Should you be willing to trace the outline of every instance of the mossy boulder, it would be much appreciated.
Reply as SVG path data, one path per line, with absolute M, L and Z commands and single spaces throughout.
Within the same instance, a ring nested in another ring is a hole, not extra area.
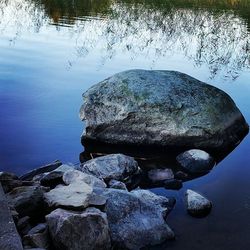
M 83 104 L 80 110 L 80 118 L 85 121 L 86 127 L 82 137 L 82 141 L 93 141 L 114 144 L 142 145 L 149 146 L 199 148 L 211 150 L 223 149 L 237 145 L 248 132 L 248 125 L 243 116 L 233 101 L 226 93 L 219 89 L 182 73 L 173 71 L 148 70 L 130 70 L 116 74 L 93 86 L 83 94 Z

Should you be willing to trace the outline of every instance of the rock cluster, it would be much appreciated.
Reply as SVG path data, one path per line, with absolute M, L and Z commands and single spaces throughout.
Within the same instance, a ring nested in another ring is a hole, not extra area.
M 25 249 L 37 248 L 46 249 L 63 249 L 67 250 L 82 249 L 110 249 L 115 248 L 122 249 L 137 249 L 162 243 L 167 240 L 174 239 L 174 234 L 166 222 L 167 216 L 174 206 L 175 202 L 174 198 L 159 196 L 147 190 L 139 189 L 128 191 L 126 184 L 134 175 L 138 175 L 142 172 L 134 158 L 120 154 L 114 154 L 93 159 L 79 166 L 67 165 L 62 165 L 47 172 L 47 165 L 45 169 L 40 168 L 36 176 L 31 171 L 24 181 L 14 175 L 1 172 L 0 177 L 2 183 L 5 188 L 9 203 L 13 211 L 16 211 L 16 224 Z

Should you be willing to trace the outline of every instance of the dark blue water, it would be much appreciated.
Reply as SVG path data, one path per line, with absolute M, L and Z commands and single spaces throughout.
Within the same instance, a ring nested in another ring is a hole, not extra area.
M 66 162 L 78 162 L 83 148 L 80 143 L 80 138 L 84 125 L 77 117 L 81 103 L 81 94 L 92 85 L 117 72 L 133 68 L 150 69 L 164 69 L 181 71 L 224 90 L 232 97 L 248 122 L 250 122 L 250 16 L 249 11 L 250 5 L 248 1 L 216 1 L 142 1 L 34 0 L 0 0 L 0 169 L 10 171 L 20 174 L 28 170 L 57 159 Z M 166 246 L 176 249 L 249 249 L 250 241 L 249 235 L 250 229 L 250 140 L 248 135 L 241 144 L 217 166 L 210 174 L 185 183 L 183 189 L 177 192 L 158 189 L 153 191 L 166 195 L 174 195 L 177 199 L 177 206 L 169 217 L 169 224 L 177 233 L 177 241 Z M 183 194 L 187 187 L 203 193 L 212 200 L 214 206 L 211 214 L 205 219 L 193 219 L 186 215 L 183 203 Z

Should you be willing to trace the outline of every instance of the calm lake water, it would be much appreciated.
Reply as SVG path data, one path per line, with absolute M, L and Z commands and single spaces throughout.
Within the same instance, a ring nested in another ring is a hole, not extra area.
M 181 71 L 224 90 L 232 97 L 250 124 L 250 0 L 224 0 L 220 1 L 190 0 L 127 0 L 123 1 L 109 0 L 0 0 L 0 153 L 1 170 L 11 171 L 20 174 L 28 170 L 57 159 L 66 162 L 78 162 L 80 152 L 84 151 L 80 143 L 80 136 L 84 126 L 78 117 L 81 100 L 81 94 L 92 85 L 117 72 L 133 68 L 150 69 L 164 69 Z M 176 196 L 177 205 L 169 217 L 168 223 L 176 233 L 177 241 L 153 249 L 163 249 L 167 247 L 175 249 L 245 250 L 250 248 L 250 140 L 248 135 L 242 143 L 207 175 L 185 183 L 181 191 L 172 191 L 161 189 L 153 189 L 156 193 Z M 184 193 L 187 188 L 191 188 L 206 195 L 213 203 L 213 209 L 210 215 L 203 219 L 193 219 L 186 214 L 183 202 Z

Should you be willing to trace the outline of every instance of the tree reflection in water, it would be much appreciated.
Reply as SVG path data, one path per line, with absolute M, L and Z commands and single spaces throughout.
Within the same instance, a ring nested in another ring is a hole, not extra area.
M 76 57 L 69 60 L 70 67 L 79 57 L 83 57 L 96 50 L 102 64 L 116 56 L 127 52 L 132 60 L 138 57 L 151 59 L 152 67 L 160 58 L 180 54 L 188 59 L 198 67 L 205 65 L 209 69 L 211 78 L 220 75 L 234 79 L 238 77 L 240 72 L 250 68 L 250 54 L 249 13 L 247 12 L 249 1 L 211 1 L 190 1 L 167 1 L 159 0 L 155 1 L 141 0 L 136 1 L 128 0 L 123 1 L 107 0 L 77 0 L 73 1 L 59 0 L 5 0 L 0 2 L 0 31 L 2 35 L 11 28 L 13 36 L 9 41 L 14 42 L 19 36 L 28 32 L 38 32 L 43 28 L 51 29 L 52 25 L 54 29 L 68 39 L 75 47 Z

